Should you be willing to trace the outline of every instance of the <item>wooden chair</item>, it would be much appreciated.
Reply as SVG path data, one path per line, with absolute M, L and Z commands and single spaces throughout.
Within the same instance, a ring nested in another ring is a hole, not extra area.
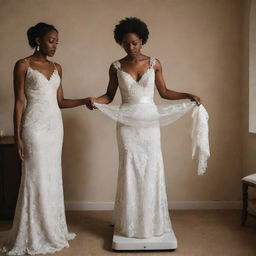
M 243 206 L 241 222 L 242 226 L 244 226 L 247 219 L 248 215 L 253 217 L 256 218 L 256 215 L 252 214 L 253 213 L 248 212 L 248 201 L 251 202 L 255 201 L 255 199 L 249 199 L 248 196 L 248 187 L 251 187 L 256 188 L 256 173 L 247 176 L 243 178 L 242 177 L 241 183 L 242 181 L 243 199 Z

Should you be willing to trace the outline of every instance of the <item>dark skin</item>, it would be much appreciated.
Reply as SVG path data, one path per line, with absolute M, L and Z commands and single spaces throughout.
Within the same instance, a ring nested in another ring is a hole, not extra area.
M 14 68 L 13 77 L 15 100 L 13 120 L 14 122 L 14 131 L 15 141 L 17 145 L 20 158 L 24 161 L 24 152 L 23 143 L 21 135 L 21 122 L 24 109 L 25 101 L 25 92 L 24 88 L 26 75 L 28 67 L 28 62 L 30 67 L 35 70 L 39 71 L 49 81 L 53 73 L 55 68 L 52 62 L 47 59 L 48 56 L 53 57 L 56 51 L 58 42 L 58 31 L 52 30 L 45 35 L 41 38 L 36 38 L 36 43 L 40 47 L 39 51 L 35 50 L 35 51 L 31 56 L 25 57 L 28 61 L 27 63 L 24 59 L 17 61 Z M 88 103 L 88 99 L 85 98 L 81 99 L 68 99 L 64 98 L 63 88 L 61 82 L 56 94 L 59 107 L 62 108 L 71 108 L 83 105 Z M 62 70 L 61 65 L 55 63 L 60 79 L 62 78 Z
M 142 41 L 137 34 L 133 33 L 127 33 L 123 38 L 122 42 L 122 46 L 127 54 L 124 58 L 120 60 L 121 66 L 122 71 L 127 73 L 138 83 L 143 75 L 148 70 L 149 66 L 149 57 L 142 54 L 141 51 L 142 45 Z M 167 88 L 163 77 L 161 64 L 159 60 L 157 60 L 154 66 L 155 74 L 155 81 L 156 87 L 161 97 L 168 100 L 172 100 L 189 99 L 196 102 L 198 106 L 202 103 L 199 97 L 188 93 L 178 92 L 171 90 Z M 96 98 L 92 97 L 89 97 L 87 103 L 86 101 L 86 106 L 91 110 L 95 109 L 94 103 L 108 104 L 112 102 L 116 93 L 118 86 L 117 72 L 115 68 L 111 65 L 109 69 L 109 81 L 106 93 L 101 96 Z

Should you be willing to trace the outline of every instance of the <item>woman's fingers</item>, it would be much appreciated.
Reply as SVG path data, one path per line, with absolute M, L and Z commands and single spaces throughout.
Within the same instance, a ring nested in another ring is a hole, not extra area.
M 94 105 L 94 98 L 91 97 L 90 100 L 91 106 L 91 110 L 96 109 L 98 108 Z
M 90 105 L 92 111 L 94 107 L 94 105 L 93 98 L 90 98 Z
M 24 156 L 23 149 L 22 147 L 19 147 L 18 154 L 19 152 L 19 156 L 22 161 L 24 160 Z
M 193 101 L 195 101 L 198 106 L 202 104 L 201 101 L 201 99 L 197 96 L 193 95 L 191 99 Z
M 85 103 L 86 107 L 90 110 L 93 110 L 94 108 L 93 102 L 93 98 L 91 97 L 85 99 Z

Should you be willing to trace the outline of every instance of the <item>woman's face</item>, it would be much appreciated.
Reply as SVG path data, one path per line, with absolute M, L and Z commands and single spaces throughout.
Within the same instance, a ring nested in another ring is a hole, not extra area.
M 56 51 L 57 46 L 58 42 L 58 32 L 54 30 L 53 30 L 49 32 L 41 38 L 37 38 L 37 43 L 39 44 L 40 48 L 40 52 L 45 55 L 51 57 L 53 57 Z
M 133 57 L 139 54 L 142 47 L 142 39 L 139 38 L 137 34 L 133 33 L 128 33 L 124 35 L 122 42 L 122 46 L 128 55 L 132 56 Z

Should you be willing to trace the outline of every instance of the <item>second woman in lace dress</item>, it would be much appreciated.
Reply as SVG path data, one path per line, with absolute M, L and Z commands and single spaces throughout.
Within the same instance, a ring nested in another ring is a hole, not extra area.
M 168 203 L 166 193 L 165 180 L 160 138 L 160 127 L 136 127 L 118 123 L 117 126 L 117 137 L 119 152 L 119 166 L 117 190 L 115 204 L 114 224 L 116 233 L 127 237 L 146 238 L 163 235 L 171 230 L 171 224 L 168 211 Z M 186 93 L 177 92 L 167 89 L 163 78 L 161 65 L 158 59 L 148 57 L 141 52 L 141 48 L 147 41 L 149 32 L 145 23 L 136 18 L 126 18 L 119 23 L 115 28 L 114 34 L 116 42 L 122 46 L 127 55 L 118 61 L 116 61 L 110 66 L 109 73 L 110 78 L 106 94 L 96 98 L 90 98 L 90 103 L 86 105 L 92 110 L 95 103 L 108 104 L 112 101 L 119 86 L 122 98 L 122 103 L 121 107 L 129 108 L 149 116 L 157 110 L 153 100 L 154 91 L 155 85 L 162 98 L 170 100 L 187 99 L 194 101 L 200 106 L 200 101 L 199 97 Z

